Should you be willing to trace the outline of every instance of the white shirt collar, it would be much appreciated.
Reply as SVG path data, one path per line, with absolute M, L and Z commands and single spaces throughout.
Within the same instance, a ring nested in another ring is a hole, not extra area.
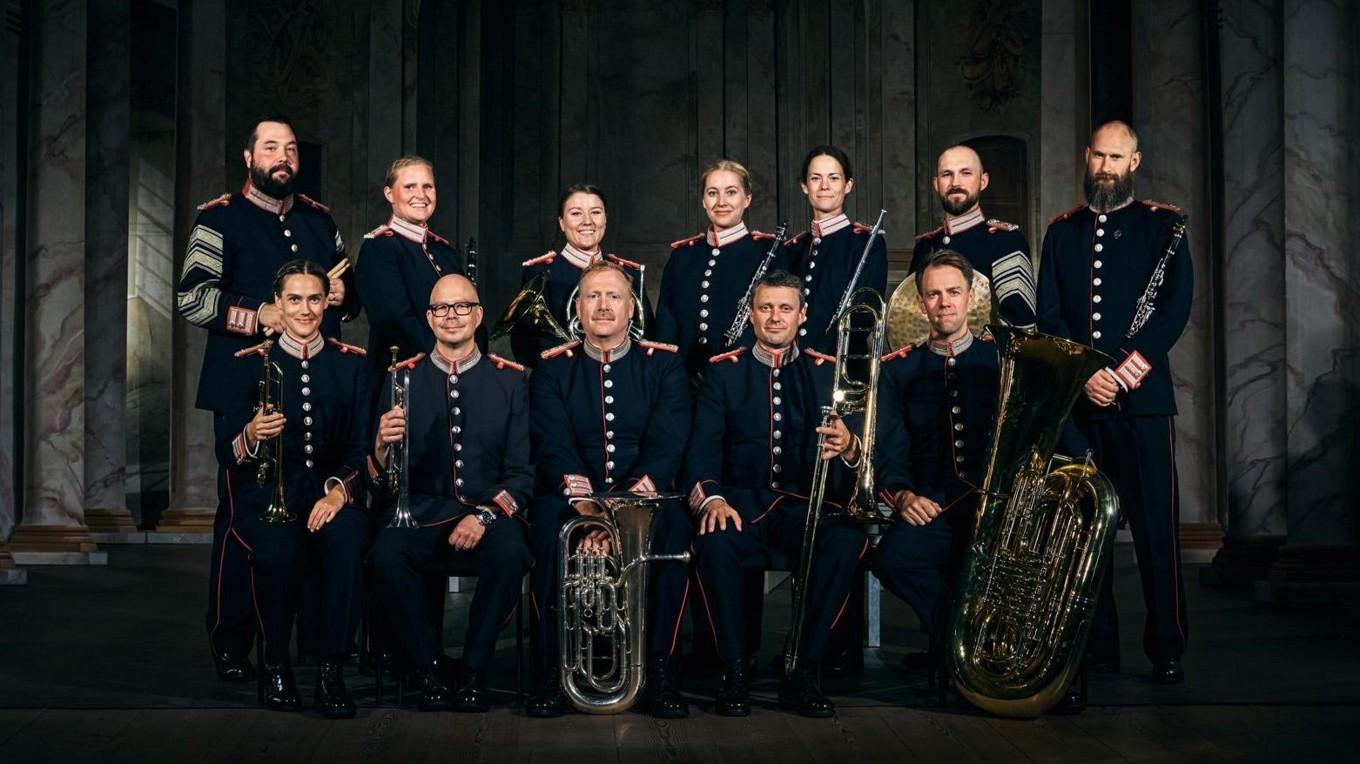
M 813 237 L 824 238 L 850 225 L 850 221 L 847 214 L 843 213 L 821 221 L 812 221 L 810 228 Z
M 598 250 L 593 254 L 582 251 L 568 242 L 562 249 L 561 253 L 565 259 L 573 265 L 579 268 L 583 269 L 600 259 L 602 253 Z
M 719 231 L 710 225 L 706 236 L 706 240 L 711 246 L 718 247 L 722 247 L 732 243 L 744 237 L 748 234 L 748 230 L 744 220 L 735 226 Z
M 407 221 L 395 215 L 392 215 L 387 225 L 397 234 L 415 243 L 422 244 L 426 242 L 428 231 L 427 226 Z

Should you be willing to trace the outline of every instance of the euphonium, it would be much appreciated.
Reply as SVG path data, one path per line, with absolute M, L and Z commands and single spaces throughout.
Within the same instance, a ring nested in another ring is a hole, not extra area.
M 261 521 L 272 524 L 292 521 L 296 518 L 286 507 L 284 490 L 283 453 L 283 437 L 281 433 L 262 446 L 264 450 L 257 467 L 257 481 L 261 484 L 273 481 L 273 489 L 270 503 L 260 514 Z M 282 403 L 283 393 L 282 372 L 278 365 L 270 359 L 269 352 L 272 347 L 272 340 L 264 340 L 262 376 L 258 383 L 258 410 L 271 414 Z
M 396 528 L 414 528 L 419 526 L 411 514 L 410 505 L 409 474 L 408 467 L 411 419 L 410 414 L 410 367 L 402 368 L 398 366 L 399 347 L 393 346 L 389 348 L 392 358 L 392 367 L 390 381 L 393 407 L 401 407 L 406 417 L 406 427 L 401 441 L 390 446 L 386 474 L 389 485 L 395 483 L 397 488 L 396 506 L 393 517 L 387 527 Z
M 1000 396 L 989 464 L 968 548 L 953 619 L 950 652 L 951 670 L 961 695 L 979 708 L 1001 716 L 1036 717 L 1063 696 L 1080 664 L 1117 523 L 1118 499 L 1109 480 L 1089 464 L 1054 455 L 1063 424 L 1091 374 L 1114 363 L 1107 355 L 1076 342 L 1008 327 L 989 326 L 1000 353 Z
M 690 554 L 650 555 L 652 517 L 662 501 L 682 499 L 679 494 L 623 493 L 589 497 L 606 511 L 604 516 L 583 515 L 570 519 L 559 532 L 561 587 L 559 597 L 560 677 L 563 691 L 578 710 L 588 713 L 608 714 L 624 712 L 633 705 L 644 683 L 647 564 L 662 561 L 688 562 Z M 602 529 L 609 534 L 609 555 L 584 554 L 574 550 L 576 531 Z M 596 647 L 607 644 L 607 650 L 597 655 Z

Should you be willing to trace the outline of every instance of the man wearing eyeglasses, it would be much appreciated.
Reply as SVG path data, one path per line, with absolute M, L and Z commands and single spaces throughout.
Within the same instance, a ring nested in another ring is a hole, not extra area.
M 672 490 L 681 463 L 689 427 L 691 405 L 686 375 L 675 346 L 630 339 L 629 328 L 635 307 L 630 276 L 623 266 L 601 259 L 582 270 L 575 306 L 585 337 L 543 352 L 533 377 L 531 403 L 538 486 L 530 516 L 535 560 L 533 579 L 540 684 L 525 713 L 533 717 L 559 716 L 566 708 L 559 681 L 557 600 L 559 596 L 560 528 L 577 514 L 600 515 L 603 510 L 587 496 L 613 491 L 654 492 Z M 657 562 L 648 566 L 646 706 L 658 718 L 676 718 L 688 715 L 688 705 L 676 688 L 671 666 L 686 594 L 687 567 L 682 562 Z M 691 534 L 690 524 L 679 502 L 664 502 L 652 522 L 652 553 L 673 554 L 687 550 Z M 595 532 L 578 542 L 585 552 L 608 552 L 605 533 Z
M 435 340 L 432 350 L 398 363 L 393 369 L 403 376 L 410 371 L 406 409 L 393 406 L 391 383 L 384 384 L 369 473 L 381 486 L 378 505 L 386 518 L 392 516 L 398 487 L 383 480 L 393 444 L 408 442 L 406 465 L 411 513 L 418 528 L 383 527 L 373 547 L 371 559 L 376 591 L 386 606 L 403 649 L 425 672 L 420 710 L 487 711 L 485 676 L 498 634 L 513 612 L 523 577 L 532 564 L 522 512 L 532 491 L 527 382 L 523 367 L 494 355 L 482 355 L 474 339 L 485 315 L 474 286 L 462 275 L 445 275 L 435 283 L 425 316 Z M 451 574 L 478 575 L 463 651 L 463 676 L 454 677 L 440 641 L 443 596 L 432 606 L 429 585 Z

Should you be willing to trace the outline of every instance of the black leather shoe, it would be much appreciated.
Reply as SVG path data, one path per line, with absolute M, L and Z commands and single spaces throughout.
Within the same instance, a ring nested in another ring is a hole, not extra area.
M 747 679 L 746 664 L 744 660 L 725 662 L 721 687 L 715 699 L 715 711 L 718 715 L 730 717 L 742 717 L 749 716 L 751 712 Z
M 265 707 L 270 710 L 285 711 L 298 711 L 301 707 L 301 700 L 291 668 L 287 663 L 270 664 L 266 663 L 264 669 L 265 694 L 264 692 Z
M 426 669 L 422 685 L 421 695 L 418 701 L 418 710 L 423 711 L 444 711 L 449 710 L 453 707 L 455 700 L 455 694 L 448 658 L 436 658 Z
M 1086 696 L 1081 687 L 1080 678 L 1073 681 L 1061 699 L 1050 709 L 1049 713 L 1055 715 L 1077 715 L 1086 710 L 1087 706 Z
M 348 694 L 343 675 L 343 664 L 339 659 L 324 658 L 319 661 L 316 688 L 316 708 L 322 716 L 331 719 L 353 718 L 356 713 L 355 704 Z
M 804 717 L 817 718 L 825 718 L 833 716 L 835 712 L 834 705 L 831 701 L 820 689 L 817 677 L 817 667 L 809 661 L 803 661 L 792 675 L 781 682 L 779 700 L 781 707 L 795 711 Z
M 1169 660 L 1154 663 L 1151 677 L 1153 682 L 1159 684 L 1180 684 L 1184 682 L 1184 671 L 1179 661 L 1175 660 Z
M 525 712 L 526 716 L 534 718 L 554 718 L 562 716 L 567 710 L 568 703 L 560 684 L 560 678 L 558 670 L 554 665 L 543 669 L 540 673 L 540 682 L 534 693 L 526 703 Z
M 487 698 L 484 675 L 479 671 L 467 671 L 457 695 L 453 710 L 465 713 L 484 713 L 489 711 L 489 702 Z
M 668 719 L 686 718 L 689 714 L 689 704 L 677 689 L 670 655 L 652 656 L 648 661 L 646 682 L 649 701 L 649 710 L 655 718 Z
M 246 682 L 255 679 L 255 672 L 250 660 L 245 653 L 226 651 L 214 651 L 213 656 L 216 672 L 219 680 L 233 682 Z

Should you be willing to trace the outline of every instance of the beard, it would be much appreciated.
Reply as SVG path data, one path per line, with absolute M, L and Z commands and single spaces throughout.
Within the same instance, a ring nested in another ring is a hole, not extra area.
M 1093 175 L 1088 168 L 1084 183 L 1085 196 L 1090 207 L 1099 212 L 1107 212 L 1132 198 L 1134 191 L 1134 181 L 1132 171 L 1120 176 L 1104 173 Z
M 978 203 L 978 195 L 968 193 L 965 189 L 959 188 L 950 188 L 945 194 L 940 196 L 941 204 L 944 211 L 951 216 L 957 216 L 966 212 Z M 964 199 L 958 202 L 956 202 L 949 196 L 955 192 L 960 192 L 964 193 Z
M 281 199 L 292 193 L 294 180 L 296 176 L 286 164 L 280 163 L 267 170 L 258 167 L 252 166 L 249 171 L 251 182 L 254 187 L 266 194 L 277 199 Z M 280 182 L 273 179 L 273 173 L 281 169 L 287 170 L 288 174 L 286 179 Z

